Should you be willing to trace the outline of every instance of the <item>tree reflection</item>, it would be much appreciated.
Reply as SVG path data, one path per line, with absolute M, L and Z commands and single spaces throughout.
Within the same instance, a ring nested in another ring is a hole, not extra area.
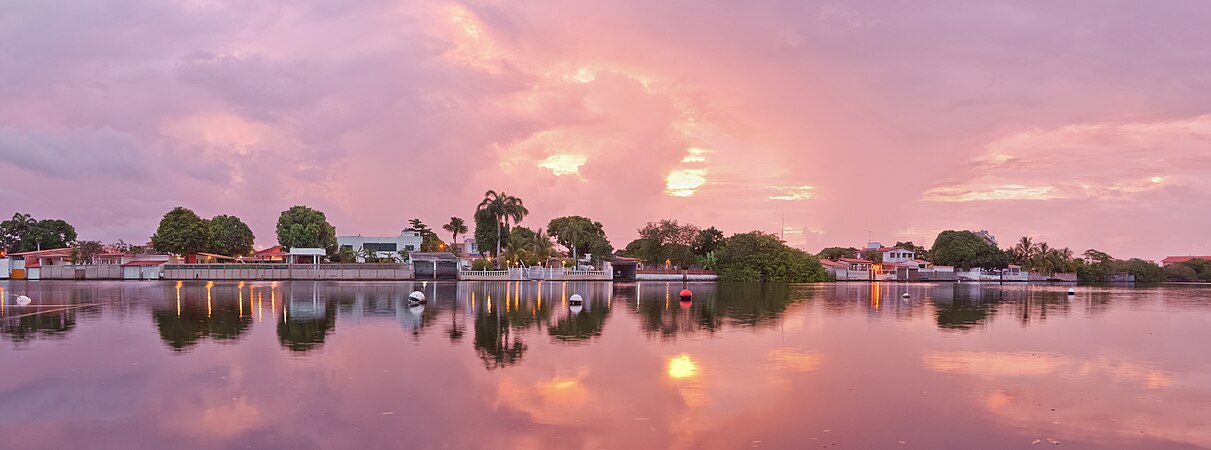
M 527 349 L 527 345 L 521 341 L 516 331 L 512 329 L 509 317 L 500 313 L 499 307 L 483 314 L 476 314 L 474 325 L 474 346 L 479 357 L 484 363 L 486 368 L 491 369 L 501 368 L 518 363 Z
M 15 344 L 23 344 L 34 340 L 47 339 L 64 339 L 68 333 L 76 328 L 77 322 L 75 311 L 55 312 L 24 315 L 16 318 L 6 318 L 0 325 L 0 334 Z
M 557 320 L 554 326 L 548 327 L 548 334 L 556 340 L 564 342 L 574 342 L 585 341 L 600 336 L 609 311 L 606 302 L 598 297 L 591 296 L 594 300 L 589 301 L 585 308 L 578 313 L 571 313 Z
M 700 284 L 687 286 L 694 292 L 692 302 L 682 303 L 677 295 L 684 286 L 680 283 L 643 283 L 635 287 L 621 287 L 625 296 L 636 296 L 632 309 L 639 314 L 644 330 L 664 338 L 672 338 L 679 334 L 701 332 L 714 333 L 725 326 L 748 327 L 767 327 L 776 325 L 790 306 L 804 301 L 814 296 L 814 291 L 809 288 L 780 284 L 757 283 L 715 284 Z
M 246 314 L 241 310 L 239 304 L 228 299 L 222 302 L 209 297 L 204 303 L 195 299 L 181 301 L 168 307 L 158 306 L 153 308 L 152 317 L 162 340 L 175 351 L 184 351 L 196 345 L 205 337 L 219 341 L 237 341 L 251 325 L 252 317 L 250 312 Z
M 292 300 L 284 305 L 286 317 L 284 321 L 278 321 L 276 329 L 279 340 L 282 347 L 294 352 L 310 352 L 322 346 L 328 335 L 332 333 L 336 322 L 337 304 L 333 301 L 325 301 L 314 298 L 305 300 Z

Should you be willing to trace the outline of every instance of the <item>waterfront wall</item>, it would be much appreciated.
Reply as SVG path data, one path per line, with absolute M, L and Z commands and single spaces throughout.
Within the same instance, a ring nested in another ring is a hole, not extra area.
M 118 265 L 48 265 L 37 268 L 36 279 L 53 280 L 118 280 L 123 278 L 123 274 L 122 267 Z
M 644 269 L 636 271 L 636 281 L 718 281 L 719 278 L 717 273 L 713 271 L 701 270 L 659 270 Z
M 406 264 L 325 264 L 311 265 L 289 264 L 176 264 L 164 265 L 163 278 L 170 280 L 234 280 L 257 281 L 284 280 L 413 280 L 414 274 L 411 267 Z

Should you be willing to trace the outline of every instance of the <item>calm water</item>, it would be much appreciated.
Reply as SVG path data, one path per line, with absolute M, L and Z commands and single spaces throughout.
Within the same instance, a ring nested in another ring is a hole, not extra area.
M 3 282 L 0 339 L 0 448 L 813 448 L 1037 448 L 1054 440 L 1065 448 L 1211 448 L 1211 287 L 1120 288 L 1085 287 L 1070 301 L 1061 287 L 977 284 L 688 285 L 696 294 L 692 305 L 678 302 L 679 283 L 290 283 L 274 284 Z M 431 301 L 422 308 L 408 307 L 407 294 L 421 288 Z M 574 314 L 565 299 L 575 292 L 587 298 L 583 310 Z M 32 306 L 17 306 L 16 295 L 32 297 Z

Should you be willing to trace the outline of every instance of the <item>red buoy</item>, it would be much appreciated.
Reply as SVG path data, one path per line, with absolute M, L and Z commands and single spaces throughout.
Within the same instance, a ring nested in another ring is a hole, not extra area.
M 684 289 L 680 291 L 679 296 L 682 301 L 690 301 L 692 297 L 692 293 L 689 289 Z

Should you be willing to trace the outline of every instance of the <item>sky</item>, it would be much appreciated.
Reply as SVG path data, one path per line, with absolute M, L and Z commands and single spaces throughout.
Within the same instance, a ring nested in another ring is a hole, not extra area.
M 436 228 L 454 215 L 469 219 L 488 188 L 521 197 L 531 212 L 521 225 L 544 226 L 550 218 L 573 214 L 599 219 L 616 247 L 624 247 L 647 221 L 667 218 L 732 232 L 783 232 L 788 244 L 808 250 L 910 240 L 927 245 L 945 229 L 989 230 L 1006 247 L 1024 235 L 1078 252 L 1093 247 L 1123 258 L 1211 253 L 1211 31 L 1211 1 L 998 2 L 632 1 L 137 0 L 81 1 L 0 0 L 0 216 L 17 212 L 69 220 L 87 240 L 146 242 L 164 213 L 180 204 L 206 217 L 228 213 L 245 219 L 263 245 L 273 245 L 276 216 L 292 205 L 305 204 L 326 212 L 339 234 L 395 235 L 416 217 Z

